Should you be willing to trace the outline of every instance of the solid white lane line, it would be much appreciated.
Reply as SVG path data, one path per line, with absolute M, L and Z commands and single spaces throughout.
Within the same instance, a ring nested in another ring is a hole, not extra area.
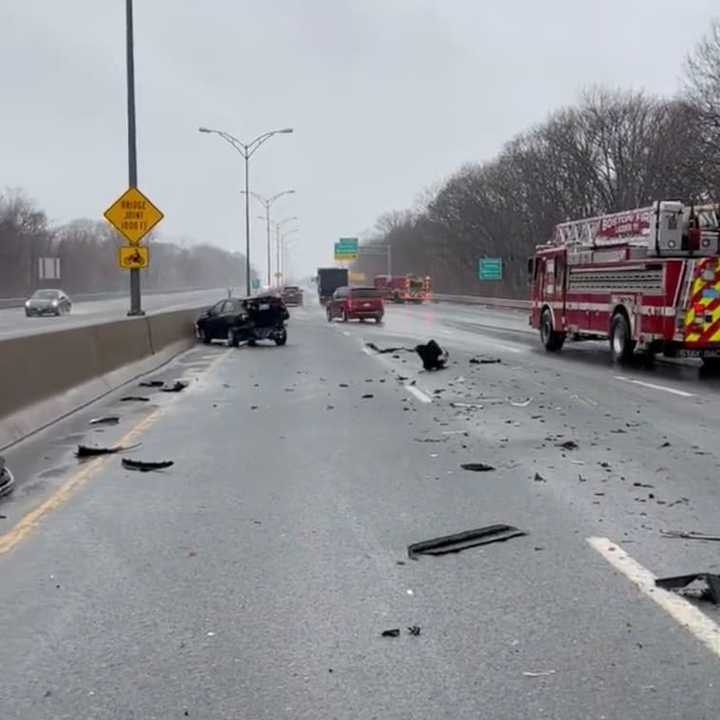
M 427 395 L 416 387 L 411 385 L 404 385 L 404 388 L 417 399 L 421 402 L 429 404 L 432 403 L 432 398 Z
M 640 589 L 640 591 L 655 602 L 714 653 L 720 656 L 720 627 L 716 623 L 681 596 L 655 586 L 655 576 L 632 558 L 618 545 L 607 538 L 591 537 L 586 541 L 616 569 L 623 574 Z
M 622 376 L 614 376 L 616 380 L 631 383 L 651 389 L 667 392 L 682 397 L 694 397 L 694 394 L 669 387 L 646 382 Z

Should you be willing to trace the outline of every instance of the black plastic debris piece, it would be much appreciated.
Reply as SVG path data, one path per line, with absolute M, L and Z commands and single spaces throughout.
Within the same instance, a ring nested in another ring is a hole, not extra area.
M 578 443 L 572 440 L 568 440 L 561 443 L 557 443 L 555 446 L 569 451 L 577 449 L 579 447 Z
M 14 489 L 15 483 L 15 479 L 9 468 L 7 467 L 5 458 L 0 455 L 0 497 L 10 494 Z
M 701 593 L 698 599 L 709 600 L 715 604 L 720 604 L 720 575 L 708 573 L 697 573 L 687 575 L 663 578 L 658 578 L 654 581 L 656 586 L 666 590 L 678 590 L 683 589 L 694 582 L 704 582 L 706 587 Z
M 125 396 L 120 399 L 121 402 L 149 402 L 149 398 L 141 396 Z
M 639 482 L 633 482 L 633 487 L 648 488 L 653 489 L 654 487 L 652 484 Z
M 104 416 L 102 417 L 94 418 L 89 421 L 89 425 L 115 425 L 119 424 L 120 418 L 117 416 Z
M 362 399 L 370 399 L 374 398 L 374 395 L 371 393 L 366 393 L 361 396 Z
M 145 472 L 164 469 L 168 468 L 174 465 L 174 461 L 167 461 L 151 462 L 128 459 L 123 457 L 122 462 L 123 467 L 130 470 Z
M 658 447 L 661 448 L 671 447 L 671 443 L 669 441 L 665 441 Z
M 417 625 L 412 625 L 407 628 L 410 635 L 417 636 L 421 635 L 421 627 Z
M 346 383 L 340 383 L 339 386 L 341 388 L 346 388 L 350 386 Z
M 140 443 L 130 446 L 97 447 L 82 445 L 78 445 L 78 448 L 76 452 L 76 457 L 81 458 L 105 455 L 118 453 L 139 447 Z
M 383 637 L 398 637 L 400 634 L 400 630 L 399 628 L 395 628 L 393 629 L 389 629 L 382 632 L 381 635 Z
M 500 358 L 475 357 L 469 359 L 469 364 L 497 364 L 502 362 Z
M 626 430 L 622 428 L 620 428 L 609 431 L 613 434 L 626 434 L 627 431 Z
M 180 392 L 185 389 L 188 385 L 186 381 L 177 380 L 170 386 L 161 388 L 163 392 Z
M 526 532 L 505 524 L 497 524 L 458 533 L 412 544 L 408 546 L 408 556 L 415 560 L 417 555 L 442 555 L 461 551 L 468 548 L 492 543 L 505 541 L 512 538 L 527 535 Z
M 145 381 L 141 381 L 139 384 L 140 387 L 147 387 L 151 388 L 156 387 L 163 387 L 165 383 L 163 380 L 149 380 Z
M 533 478 L 535 482 L 547 482 L 546 478 L 542 476 L 539 472 L 535 472 L 534 478 Z
M 423 367 L 426 371 L 435 370 L 440 370 L 445 368 L 448 358 L 448 353 L 439 346 L 436 341 L 430 339 L 427 344 L 419 344 L 415 346 L 415 350 L 422 360 Z
M 667 538 L 696 540 L 715 541 L 720 541 L 720 536 L 706 534 L 701 532 L 689 531 L 664 531 L 660 531 L 661 536 Z
M 474 472 L 486 472 L 496 470 L 493 466 L 483 463 L 464 463 L 460 465 L 462 469 Z
M 393 347 L 381 348 L 373 342 L 366 342 L 365 346 L 374 351 L 380 354 L 389 354 L 396 353 L 400 351 L 405 351 L 412 352 L 412 350 L 401 346 Z

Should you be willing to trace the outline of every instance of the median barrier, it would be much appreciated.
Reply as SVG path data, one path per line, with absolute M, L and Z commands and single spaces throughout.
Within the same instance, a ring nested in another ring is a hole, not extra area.
M 439 294 L 433 292 L 433 301 L 438 302 L 445 302 L 463 304 L 484 305 L 490 307 L 509 309 L 526 310 L 530 309 L 530 304 L 529 300 L 521 299 L 494 297 L 485 297 L 469 295 Z
M 178 353 L 190 347 L 194 343 L 193 322 L 201 308 L 195 308 L 124 319 L 0 340 L 0 449 L 12 444 L 137 377 L 162 365 Z

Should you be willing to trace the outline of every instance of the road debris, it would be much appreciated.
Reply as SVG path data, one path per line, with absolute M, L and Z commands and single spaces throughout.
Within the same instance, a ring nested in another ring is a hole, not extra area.
M 472 357 L 469 361 L 470 364 L 498 364 L 502 362 L 500 358 L 476 357 Z
M 0 455 L 0 497 L 10 494 L 14 490 L 15 480 L 13 475 L 9 468 L 7 467 L 5 458 Z
M 380 354 L 389 354 L 396 353 L 402 351 L 412 352 L 413 350 L 409 348 L 401 347 L 403 346 L 393 347 L 381 348 L 373 342 L 366 342 L 365 345 L 368 348 Z
M 149 402 L 149 398 L 141 396 L 125 396 L 120 399 L 121 402 Z
M 460 465 L 462 469 L 474 472 L 486 472 L 496 470 L 493 466 L 483 463 L 464 463 Z
M 144 381 L 141 381 L 139 384 L 140 387 L 147 387 L 151 388 L 156 387 L 163 387 L 166 383 L 162 380 L 148 380 Z
M 521 402 L 519 402 L 511 401 L 510 404 L 515 407 L 522 408 L 529 406 L 533 400 L 533 398 L 530 398 L 526 400 Z
M 555 446 L 569 451 L 577 449 L 579 447 L 578 443 L 573 440 L 568 440 L 561 443 L 556 443 Z
M 361 396 L 361 399 L 370 399 L 374 398 L 374 394 L 370 393 L 366 393 Z
M 415 350 L 422 360 L 423 368 L 427 371 L 444 369 L 448 360 L 449 355 L 432 339 L 425 344 L 419 344 L 415 346 Z
M 399 628 L 396 628 L 392 629 L 384 630 L 381 634 L 382 637 L 398 637 L 400 634 L 400 630 Z
M 536 482 L 547 482 L 547 479 L 540 474 L 539 472 L 535 472 L 533 480 Z
M 698 540 L 713 541 L 720 541 L 720 536 L 714 535 L 708 535 L 702 532 L 688 531 L 664 531 L 660 531 L 661 536 L 666 538 Z
M 652 484 L 639 482 L 633 482 L 633 487 L 648 488 L 653 489 L 654 487 Z
M 97 447 L 82 445 L 78 445 L 78 448 L 76 452 L 76 457 L 81 458 L 113 454 L 126 451 L 140 447 L 140 443 L 129 446 Z
M 705 587 L 699 589 L 699 592 L 691 595 L 697 599 L 704 600 L 708 600 L 715 604 L 720 604 L 720 575 L 708 573 L 698 573 L 688 575 L 662 578 L 658 578 L 654 581 L 656 586 L 666 590 L 681 590 L 695 582 L 705 583 Z
M 89 422 L 90 425 L 114 425 L 119 424 L 120 418 L 117 416 L 104 416 L 91 419 Z
M 554 670 L 549 670 L 545 671 L 538 671 L 534 672 L 528 671 L 523 672 L 523 676 L 533 678 L 551 676 L 557 672 Z
M 671 443 L 669 441 L 665 441 L 658 447 L 661 448 L 671 447 Z
M 143 472 L 165 469 L 174 465 L 174 461 L 167 461 L 151 462 L 134 460 L 123 457 L 122 462 L 123 467 L 127 469 Z
M 177 380 L 170 386 L 162 388 L 162 392 L 180 392 L 185 389 L 188 385 L 187 381 Z
M 476 546 L 505 541 L 514 537 L 525 536 L 526 532 L 505 524 L 497 524 L 458 533 L 412 544 L 408 546 L 408 556 L 412 559 L 417 559 L 416 555 L 440 555 L 457 552 Z
M 407 628 L 410 635 L 417 636 L 421 635 L 421 627 L 417 625 L 412 625 Z

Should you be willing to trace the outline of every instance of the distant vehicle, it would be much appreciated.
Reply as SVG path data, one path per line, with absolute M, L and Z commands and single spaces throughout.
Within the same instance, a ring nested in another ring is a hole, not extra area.
M 349 282 L 348 270 L 345 268 L 319 268 L 317 272 L 318 274 L 318 292 L 320 303 L 324 306 L 332 297 L 334 292 L 340 287 L 348 286 Z
M 62 290 L 54 289 L 42 289 L 36 291 L 25 303 L 25 313 L 27 317 L 46 315 L 53 315 L 58 316 L 71 313 L 72 303 L 70 299 Z
M 374 319 L 376 323 L 381 323 L 384 313 L 384 302 L 378 290 L 372 287 L 346 287 L 338 288 L 326 306 L 327 320 L 331 322 L 336 318 L 341 318 L 343 322 L 353 319 L 363 320 L 368 319 Z
M 619 362 L 628 360 L 639 350 L 649 359 L 657 352 L 672 357 L 700 357 L 705 365 L 716 369 L 720 365 L 720 219 L 718 207 L 685 205 L 678 201 L 656 201 L 652 206 L 558 224 L 550 242 L 538 246 L 528 265 L 530 279 L 531 325 L 539 330 L 541 341 L 548 351 L 559 351 L 566 340 L 608 339 L 613 360 Z
M 207 345 L 214 340 L 224 340 L 231 346 L 236 347 L 243 341 L 252 346 L 259 340 L 265 339 L 274 341 L 276 345 L 285 345 L 287 341 L 287 333 L 285 321 L 290 317 L 282 298 L 272 294 L 266 294 L 243 298 L 231 298 L 220 301 L 204 312 L 196 321 L 196 337 Z
M 303 290 L 297 286 L 286 286 L 282 288 L 281 296 L 286 305 L 303 305 Z
M 431 298 L 431 278 L 427 276 L 421 277 L 410 274 L 397 276 L 385 275 L 377 275 L 374 279 L 375 288 L 379 290 L 384 298 L 393 302 L 400 303 L 408 302 L 421 303 Z

